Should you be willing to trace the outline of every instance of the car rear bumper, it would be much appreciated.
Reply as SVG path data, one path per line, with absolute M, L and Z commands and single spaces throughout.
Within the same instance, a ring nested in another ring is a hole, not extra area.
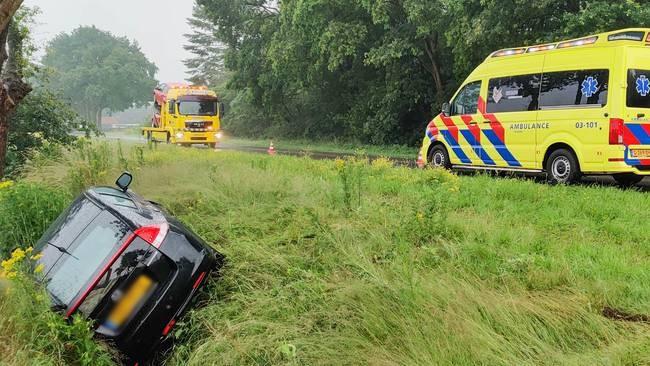
M 183 271 L 178 271 L 164 293 L 148 311 L 132 320 L 125 332 L 112 339 L 121 351 L 130 358 L 136 360 L 143 360 L 151 356 L 153 352 L 158 346 L 170 333 L 177 320 L 185 313 L 189 305 L 209 276 L 220 269 L 221 264 L 210 251 L 206 250 L 195 263 L 200 263 L 194 267 L 197 269 L 189 274 Z

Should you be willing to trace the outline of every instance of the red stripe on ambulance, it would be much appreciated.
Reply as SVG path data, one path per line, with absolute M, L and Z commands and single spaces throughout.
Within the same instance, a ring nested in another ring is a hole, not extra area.
M 474 121 L 474 119 L 472 116 L 468 115 L 462 115 L 461 118 L 463 121 L 467 126 L 469 130 L 475 138 L 476 142 L 480 144 L 481 136 L 481 132 L 479 127 L 476 123 L 472 124 L 470 123 Z
M 446 126 L 449 132 L 455 140 L 457 142 L 459 141 L 458 136 L 459 129 L 458 128 L 454 123 L 452 119 L 449 117 L 441 114 L 440 117 L 443 122 Z

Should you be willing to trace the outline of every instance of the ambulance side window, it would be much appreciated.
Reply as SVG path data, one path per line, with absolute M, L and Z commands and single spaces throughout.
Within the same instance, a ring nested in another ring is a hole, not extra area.
M 540 99 L 540 108 L 575 107 L 588 105 L 605 106 L 607 103 L 609 70 L 579 70 L 577 71 L 569 71 L 545 73 L 543 76 Z
M 626 106 L 628 107 L 639 108 L 650 108 L 650 70 L 645 70 L 632 69 L 628 70 Z
M 539 92 L 541 76 L 540 74 L 514 76 L 492 79 L 489 81 L 487 111 L 488 113 L 509 112 L 534 111 L 538 109 L 539 103 Z
M 478 105 L 478 101 L 480 93 L 481 85 L 481 81 L 476 81 L 478 82 L 473 82 L 466 85 L 463 88 L 457 95 L 452 104 L 451 115 L 460 115 L 473 114 L 477 113 Z

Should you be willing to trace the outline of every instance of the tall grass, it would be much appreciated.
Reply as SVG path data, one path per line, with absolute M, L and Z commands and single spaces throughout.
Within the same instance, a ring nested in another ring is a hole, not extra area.
M 6 256 L 14 249 L 20 247 L 25 248 L 34 245 L 38 239 L 51 223 L 70 202 L 70 196 L 65 192 L 46 186 L 27 183 L 7 183 L 4 188 L 0 188 L 0 259 Z
M 0 271 L 0 365 L 76 365 L 93 366 L 112 365 L 114 358 L 105 345 L 93 341 L 90 323 L 80 318 L 75 318 L 69 325 L 61 316 L 50 311 L 51 303 L 43 288 L 36 284 L 28 273 L 34 261 L 30 248 L 25 251 L 21 249 L 14 251 L 10 259 L 3 261 Z
M 229 259 L 221 280 L 211 282 L 202 307 L 192 311 L 176 329 L 177 343 L 167 362 L 171 365 L 239 364 L 272 365 L 430 365 L 486 364 L 549 365 L 631 365 L 650 364 L 650 324 L 616 321 L 603 316 L 603 309 L 610 308 L 632 314 L 650 314 L 650 222 L 644 219 L 650 196 L 641 192 L 589 186 L 550 186 L 520 179 L 498 179 L 480 175 L 459 177 L 443 171 L 394 168 L 385 159 L 372 164 L 360 163 L 348 171 L 332 162 L 290 157 L 272 157 L 160 146 L 157 150 L 143 150 L 135 171 L 133 190 L 162 203 Z M 71 162 L 53 162 L 49 168 L 30 171 L 27 181 L 46 180 L 63 188 L 73 184 L 68 175 L 55 173 L 90 161 L 71 156 Z M 78 187 L 100 183 L 111 184 L 120 168 L 114 160 L 102 175 L 85 174 Z M 123 149 L 132 164 L 138 155 Z

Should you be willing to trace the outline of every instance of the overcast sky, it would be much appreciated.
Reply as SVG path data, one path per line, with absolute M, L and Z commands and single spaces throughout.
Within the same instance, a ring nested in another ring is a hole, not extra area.
M 125 36 L 138 42 L 145 55 L 159 67 L 157 78 L 161 81 L 183 81 L 186 77 L 185 68 L 181 60 L 190 57 L 182 47 L 185 42 L 184 34 L 191 31 L 185 20 L 191 16 L 194 0 L 25 0 L 24 4 L 28 6 L 38 6 L 42 12 L 37 18 L 37 26 L 34 32 L 34 37 L 41 49 L 48 41 L 61 32 L 69 32 L 81 25 L 91 25 L 119 36 Z

